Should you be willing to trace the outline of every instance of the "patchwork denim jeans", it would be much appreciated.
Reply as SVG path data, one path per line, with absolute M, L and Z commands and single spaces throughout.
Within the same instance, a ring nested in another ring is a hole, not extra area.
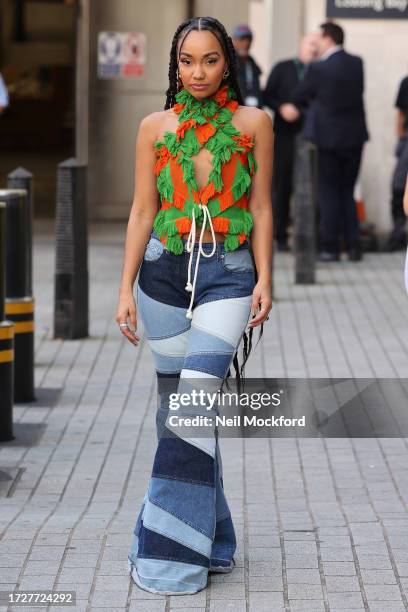
M 185 290 L 189 255 L 185 246 L 182 255 L 175 255 L 166 249 L 153 231 L 146 248 L 136 288 L 138 319 L 142 321 L 154 360 L 158 383 L 159 400 L 156 418 L 157 445 L 149 484 L 137 517 L 128 558 L 131 575 L 140 587 L 151 592 L 163 594 L 193 594 L 207 586 L 208 571 L 228 571 L 233 565 L 233 556 L 236 549 L 236 538 L 230 511 L 224 491 L 222 464 L 217 431 L 205 437 L 184 435 L 169 426 L 169 392 L 188 389 L 192 381 L 203 380 L 203 385 L 211 383 L 213 390 L 221 387 L 248 322 L 255 280 L 254 267 L 248 242 L 244 242 L 236 251 L 225 252 L 223 243 L 218 243 L 214 255 L 200 258 L 196 284 L 192 319 L 185 318 L 191 295 Z M 203 243 L 205 253 L 212 252 L 213 243 Z M 199 247 L 195 244 L 192 264 L 194 268 Z

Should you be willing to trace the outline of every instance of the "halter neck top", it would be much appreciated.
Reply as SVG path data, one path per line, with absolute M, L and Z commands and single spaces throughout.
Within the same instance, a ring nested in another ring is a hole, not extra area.
M 253 226 L 253 218 L 248 208 L 252 177 L 258 168 L 252 150 L 255 144 L 253 138 L 240 132 L 231 124 L 231 119 L 238 105 L 235 92 L 229 85 L 223 85 L 211 97 L 198 100 L 184 88 L 178 92 L 172 109 L 178 116 L 178 126 L 176 132 L 166 131 L 162 139 L 155 142 L 156 163 L 154 167 L 161 204 L 153 223 L 153 228 L 166 248 L 175 254 L 181 254 L 184 249 L 182 235 L 189 232 L 187 249 L 190 253 L 189 274 L 186 290 L 192 292 L 190 308 L 186 316 L 190 318 L 199 258 L 197 259 L 193 285 L 190 279 L 193 248 L 197 225 L 201 225 L 199 253 L 204 256 L 212 255 L 216 247 L 215 231 L 224 234 L 224 247 L 227 252 L 237 249 L 249 236 Z M 211 169 L 207 183 L 199 189 L 196 179 L 193 159 L 203 147 L 212 153 Z M 207 255 L 201 247 L 204 229 L 211 229 L 214 245 L 213 252 Z

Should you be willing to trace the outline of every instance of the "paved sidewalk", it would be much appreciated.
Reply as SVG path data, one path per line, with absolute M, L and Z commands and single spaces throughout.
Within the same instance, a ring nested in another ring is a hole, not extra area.
M 51 589 L 77 591 L 77 611 L 168 611 L 177 609 L 216 612 L 344 611 L 399 612 L 408 609 L 408 439 L 221 439 L 225 484 L 238 536 L 237 567 L 230 575 L 212 575 L 210 587 L 194 596 L 172 597 L 154 596 L 135 587 L 127 573 L 127 557 L 135 521 L 149 477 L 155 449 L 155 384 L 152 361 L 145 341 L 137 349 L 121 336 L 114 319 L 122 260 L 125 224 L 94 224 L 90 236 L 90 338 L 65 342 L 53 339 L 54 243 L 53 225 L 37 222 L 34 243 L 36 346 L 35 379 L 39 402 L 14 406 L 16 441 L 0 444 L 0 471 L 18 476 L 9 487 L 0 481 L 0 590 Z M 360 263 L 319 264 L 315 286 L 294 286 L 293 255 L 279 252 L 275 260 L 275 304 L 263 338 L 248 362 L 247 376 L 290 377 L 408 377 L 408 300 L 403 287 L 403 254 L 370 254 Z M 41 610 L 46 608 L 13 607 L 9 610 Z

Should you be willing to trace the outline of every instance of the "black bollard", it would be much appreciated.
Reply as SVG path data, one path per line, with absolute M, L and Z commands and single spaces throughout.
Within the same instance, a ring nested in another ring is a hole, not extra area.
M 54 337 L 71 339 L 84 337 L 88 336 L 88 313 L 87 216 L 86 185 L 86 166 L 81 166 L 77 164 L 76 160 L 72 158 L 58 165 L 57 180 L 56 239 L 55 305 L 54 310 Z
M 313 144 L 298 137 L 296 147 L 294 178 L 295 191 L 294 198 L 294 243 L 295 265 L 295 283 L 315 283 L 316 237 L 316 207 L 317 185 L 317 150 Z
M 29 294 L 28 289 L 30 278 L 27 268 L 28 257 L 27 230 L 29 211 L 27 204 L 27 192 L 21 189 L 0 190 L 0 199 L 6 203 L 7 232 L 6 251 L 6 269 L 5 310 L 6 318 L 14 322 L 14 402 L 30 402 L 36 400 L 34 392 L 34 298 Z
M 25 268 L 27 276 L 26 287 L 26 295 L 33 295 L 33 287 L 32 276 L 33 272 L 32 259 L 32 239 L 33 227 L 34 205 L 34 194 L 33 175 L 24 168 L 18 167 L 7 175 L 7 187 L 10 189 L 24 189 L 27 193 L 27 198 L 26 205 L 27 205 L 25 226 L 26 234 L 26 243 L 27 247 L 25 250 L 26 261 Z
M 0 441 L 8 441 L 14 439 L 13 430 L 13 397 L 14 375 L 14 325 L 12 321 L 5 319 L 5 296 L 6 254 L 6 203 L 0 201 Z

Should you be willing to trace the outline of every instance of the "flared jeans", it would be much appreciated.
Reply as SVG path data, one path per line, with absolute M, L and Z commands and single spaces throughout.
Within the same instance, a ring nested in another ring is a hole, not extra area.
M 224 491 L 222 463 L 216 428 L 210 428 L 203 436 L 172 425 L 170 417 L 176 413 L 169 400 L 195 387 L 220 389 L 225 378 L 249 320 L 255 279 L 253 262 L 247 241 L 234 251 L 225 251 L 223 243 L 218 242 L 213 256 L 200 257 L 191 320 L 186 315 L 191 295 L 185 290 L 189 256 L 185 241 L 183 254 L 176 255 L 166 249 L 153 231 L 146 248 L 136 287 L 137 314 L 144 326 L 146 337 L 154 359 L 158 385 L 158 405 L 156 417 L 157 443 L 151 475 L 143 501 L 137 517 L 128 558 L 129 572 L 138 586 L 150 592 L 164 594 L 193 594 L 206 587 L 209 571 L 229 571 L 233 568 L 236 538 L 230 510 Z M 217 413 L 217 407 L 200 406 L 189 409 L 191 414 L 208 416 Z M 212 251 L 213 243 L 204 243 L 202 249 L 208 254 Z M 196 243 L 193 253 L 193 268 L 199 250 Z

